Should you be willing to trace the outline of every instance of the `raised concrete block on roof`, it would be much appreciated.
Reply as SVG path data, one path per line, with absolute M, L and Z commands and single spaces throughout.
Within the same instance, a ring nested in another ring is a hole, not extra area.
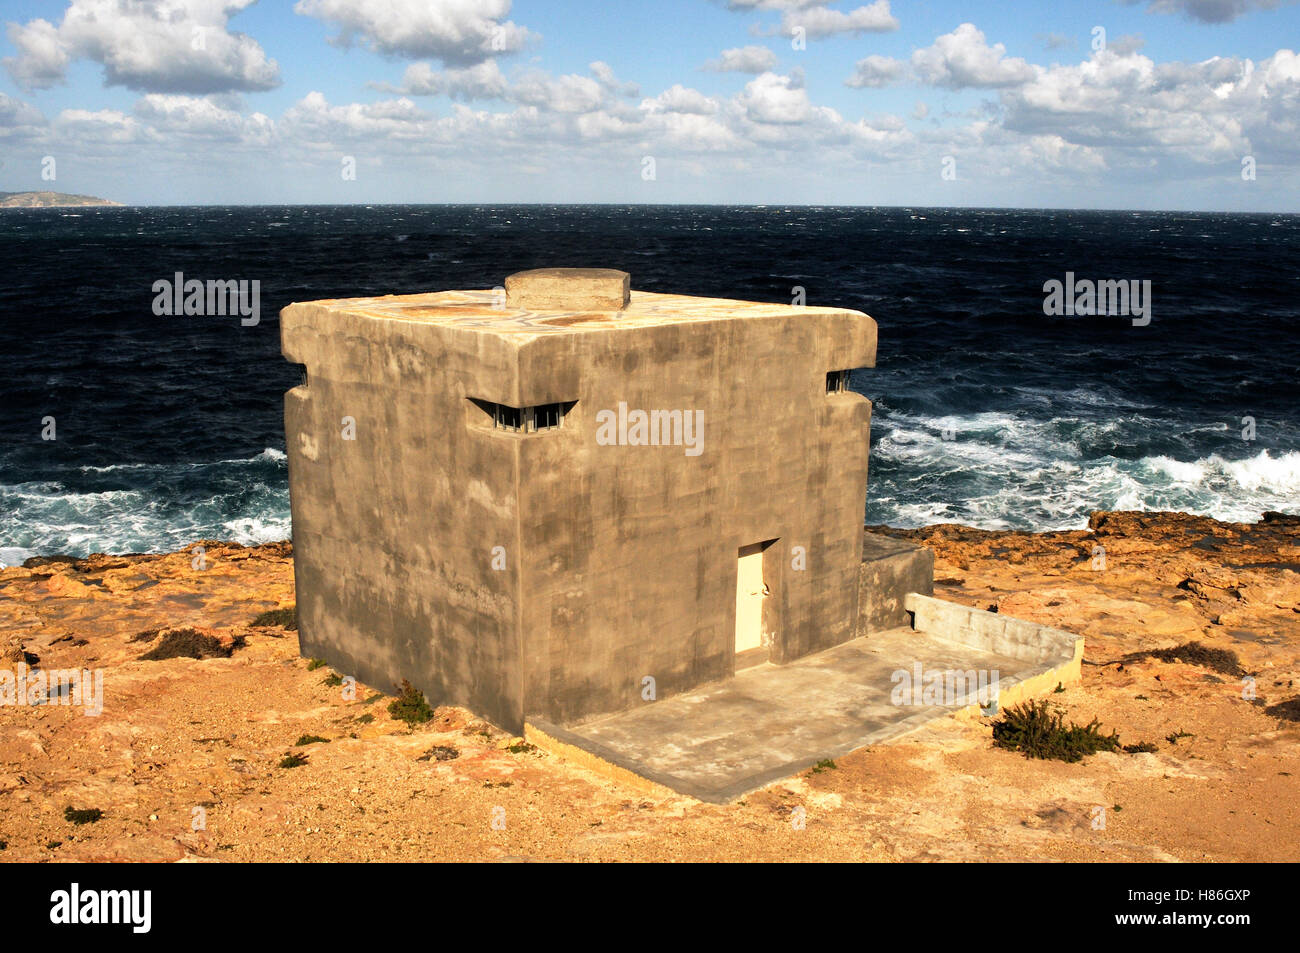
M 621 310 L 628 305 L 630 298 L 630 277 L 628 273 L 611 269 L 547 268 L 514 273 L 505 280 L 506 307 L 533 310 Z

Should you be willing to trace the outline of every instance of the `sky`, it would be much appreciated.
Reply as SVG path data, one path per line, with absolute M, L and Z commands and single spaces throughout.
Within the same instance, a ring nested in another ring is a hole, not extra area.
M 1295 0 L 1054 0 L 1050 2 L 733 0 L 4 0 L 0 68 L 0 191 L 51 190 L 97 195 L 127 203 L 161 205 L 428 202 L 564 202 L 989 206 L 1300 212 L 1300 9 Z

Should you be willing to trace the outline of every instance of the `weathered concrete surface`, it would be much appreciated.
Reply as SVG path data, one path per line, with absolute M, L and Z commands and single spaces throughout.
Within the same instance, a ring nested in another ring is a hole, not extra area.
M 630 277 L 628 273 L 611 269 L 579 268 L 546 268 L 519 272 L 507 277 L 504 284 L 507 307 L 515 309 L 617 311 L 626 307 L 630 300 Z
M 1005 698 L 1024 680 L 1043 675 L 1048 665 L 952 641 L 933 633 L 900 628 L 849 642 L 783 666 L 767 664 L 740 672 L 733 680 L 566 728 L 530 719 L 525 735 L 544 748 L 551 739 L 594 756 L 584 765 L 600 771 L 597 760 L 613 767 L 612 776 L 628 773 L 707 802 L 725 803 L 762 786 L 857 749 L 899 738 L 932 720 L 977 705 Z M 924 703 L 920 681 L 913 692 L 899 687 L 912 684 L 913 673 L 985 673 L 990 690 L 984 697 L 977 693 L 978 681 L 947 680 L 957 690 L 933 703 Z M 1074 643 L 1056 664 L 1072 661 Z M 534 723 L 540 732 L 527 734 Z M 561 748 L 554 753 L 573 757 Z
M 864 531 L 862 558 L 859 571 L 859 600 L 856 636 L 862 637 L 872 633 L 910 625 L 909 613 L 903 602 L 909 593 L 932 595 L 934 557 L 931 550 L 903 540 Z
M 283 354 L 306 366 L 309 383 L 286 394 L 286 428 L 302 648 L 367 683 L 388 688 L 407 678 L 435 704 L 461 704 L 516 732 L 529 714 L 559 724 L 640 704 L 644 678 L 653 678 L 661 699 L 733 673 L 739 547 L 775 539 L 764 555 L 764 628 L 774 634 L 770 658 L 783 663 L 854 637 L 871 405 L 857 393 L 826 393 L 828 371 L 874 365 L 876 324 L 861 312 L 633 292 L 627 307 L 618 311 L 500 309 L 486 290 L 297 303 L 281 312 Z M 698 414 L 703 426 L 697 455 L 681 442 L 658 446 L 596 440 L 601 415 L 622 409 Z M 497 430 L 473 399 L 519 408 L 575 401 L 558 430 L 522 434 Z M 793 568 L 795 547 L 802 547 L 806 568 Z

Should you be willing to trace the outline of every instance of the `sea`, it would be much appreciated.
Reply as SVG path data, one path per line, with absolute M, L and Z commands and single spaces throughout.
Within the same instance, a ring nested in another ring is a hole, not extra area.
M 1300 513 L 1300 215 L 882 207 L 527 205 L 124 207 L 3 210 L 0 219 L 0 564 L 12 565 L 34 555 L 172 551 L 202 537 L 257 543 L 291 538 L 282 396 L 301 376 L 280 354 L 278 310 L 293 301 L 496 286 L 511 272 L 545 266 L 611 267 L 628 271 L 639 290 L 860 309 L 878 323 L 878 366 L 853 372 L 849 386 L 874 402 L 864 523 L 909 527 L 948 522 L 993 529 L 1051 530 L 1084 527 L 1092 510 L 1179 510 L 1233 521 L 1256 521 L 1265 510 Z M 259 316 L 157 314 L 155 282 L 188 279 L 259 282 Z M 1133 292 L 1127 313 L 1090 313 L 1085 297 L 1067 314 L 1050 302 L 1052 282 L 1077 290 L 1087 282 L 1122 281 Z

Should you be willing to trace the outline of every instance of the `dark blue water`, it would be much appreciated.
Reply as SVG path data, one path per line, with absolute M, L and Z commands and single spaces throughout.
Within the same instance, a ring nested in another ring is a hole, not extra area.
M 292 300 L 496 286 L 511 271 L 559 264 L 626 269 L 640 290 L 789 302 L 795 285 L 805 287 L 808 303 L 861 308 L 879 322 L 878 368 L 856 372 L 851 386 L 876 402 L 866 522 L 909 526 L 949 520 L 987 527 L 1057 528 L 1081 526 L 1099 508 L 1177 509 L 1251 521 L 1266 509 L 1300 512 L 1300 217 L 1276 215 L 806 207 L 319 206 L 12 210 L 0 214 L 0 341 L 3 411 L 0 415 L 0 563 L 34 554 L 169 550 L 202 536 L 261 542 L 290 535 L 281 396 L 299 377 L 280 357 L 277 311 Z M 260 280 L 261 322 L 245 328 L 237 317 L 155 317 L 152 284 L 179 271 L 196 278 Z M 1069 271 L 1081 278 L 1151 280 L 1151 323 L 1137 328 L 1127 316 L 1047 317 L 1042 284 Z M 45 417 L 55 418 L 55 441 L 41 439 Z M 1254 440 L 1243 439 L 1245 417 L 1254 418 Z

